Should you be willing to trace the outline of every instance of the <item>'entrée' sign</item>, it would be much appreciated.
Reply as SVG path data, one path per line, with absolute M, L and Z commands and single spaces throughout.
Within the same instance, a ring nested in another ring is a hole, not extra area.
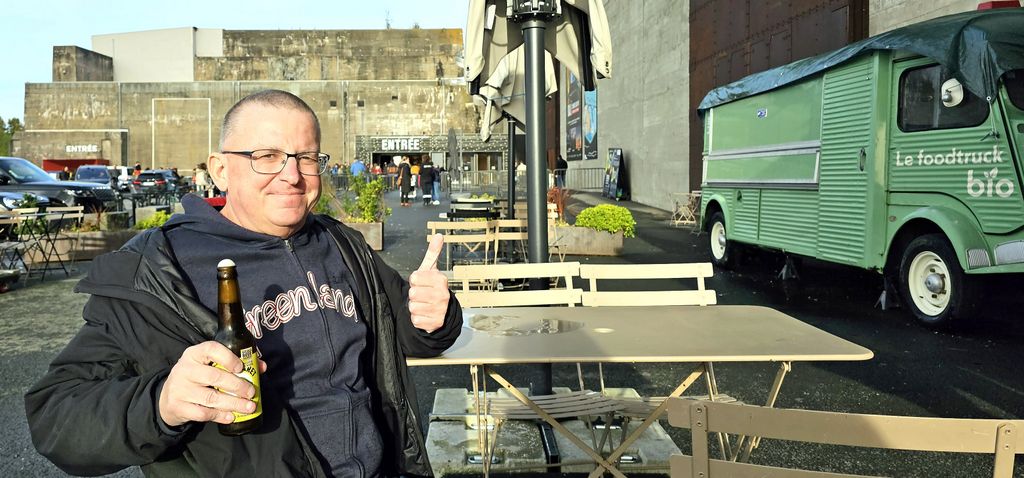
M 381 151 L 420 151 L 422 138 L 411 137 L 413 138 L 385 138 L 381 139 Z
M 65 145 L 65 153 L 94 153 L 99 152 L 99 146 L 95 144 L 81 144 L 77 145 Z

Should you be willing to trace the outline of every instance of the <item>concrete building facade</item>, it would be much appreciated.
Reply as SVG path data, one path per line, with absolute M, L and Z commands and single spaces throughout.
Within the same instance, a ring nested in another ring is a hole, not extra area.
M 419 136 L 432 138 L 422 144 L 448 144 L 449 129 L 457 130 L 467 143 L 462 152 L 501 152 L 503 136 L 485 146 L 472 141 L 478 118 L 455 60 L 462 50 L 461 30 L 429 30 L 239 31 L 186 28 L 99 36 L 93 37 L 93 51 L 63 46 L 54 47 L 54 82 L 26 84 L 25 129 L 16 140 L 14 153 L 42 165 L 43 160 L 102 160 L 114 165 L 141 163 L 146 168 L 174 167 L 191 170 L 217 148 L 222 117 L 234 103 L 249 93 L 268 88 L 287 90 L 303 98 L 316 111 L 322 126 L 322 150 L 332 155 L 332 161 L 347 164 L 357 157 L 357 145 L 374 136 Z

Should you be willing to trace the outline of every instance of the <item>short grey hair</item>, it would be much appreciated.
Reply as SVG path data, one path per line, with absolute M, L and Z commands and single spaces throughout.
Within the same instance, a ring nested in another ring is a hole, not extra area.
M 239 112 L 249 105 L 259 105 L 293 109 L 307 113 L 312 117 L 314 123 L 316 140 L 318 146 L 321 140 L 321 130 L 318 118 L 313 110 L 304 100 L 289 92 L 281 90 L 269 89 L 255 92 L 244 97 L 231 107 L 225 115 L 221 127 L 219 142 L 219 149 L 223 150 L 226 138 L 233 132 Z

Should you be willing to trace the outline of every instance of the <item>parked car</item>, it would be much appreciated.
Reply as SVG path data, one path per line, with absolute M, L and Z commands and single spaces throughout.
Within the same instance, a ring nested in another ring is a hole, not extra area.
M 0 191 L 0 211 L 8 211 L 25 207 L 38 207 L 44 209 L 52 203 L 48 197 L 30 193 L 25 193 Z
M 177 197 L 184 193 L 186 189 L 183 185 L 181 178 L 173 170 L 146 170 L 133 180 L 132 184 L 134 192 L 151 193 L 164 193 L 162 192 L 174 193 Z
M 116 187 L 119 192 L 130 192 L 131 190 L 133 178 L 133 169 L 127 166 L 108 166 L 111 176 L 116 179 Z
M 70 205 L 80 205 L 85 207 L 87 211 L 109 209 L 116 209 L 118 205 L 117 197 L 108 184 L 103 184 L 75 181 L 59 181 L 51 177 L 43 170 L 26 159 L 14 157 L 0 157 L 0 192 L 6 192 L 20 194 L 29 193 L 48 197 L 51 205 L 57 206 Z
M 107 166 L 103 165 L 84 165 L 77 168 L 74 177 L 76 181 L 87 182 L 110 185 L 112 188 L 116 188 L 116 180 L 112 175 Z

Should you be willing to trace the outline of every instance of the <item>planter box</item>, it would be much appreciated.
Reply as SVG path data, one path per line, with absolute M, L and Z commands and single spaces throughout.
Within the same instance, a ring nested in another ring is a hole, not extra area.
M 141 231 L 132 230 L 114 231 L 73 232 L 67 235 L 77 239 L 78 247 L 74 255 L 74 261 L 91 260 L 100 255 L 118 249 Z M 55 242 L 56 250 L 61 260 L 67 261 L 71 258 L 69 253 L 71 241 L 63 237 Z M 26 259 L 31 263 L 39 263 L 43 261 L 37 251 L 33 251 Z
M 91 225 L 102 231 L 127 229 L 129 226 L 130 212 L 126 211 L 119 211 L 117 212 L 105 212 L 98 215 L 94 214 L 84 214 L 83 221 L 83 225 Z
M 383 249 L 383 222 L 374 222 L 372 223 L 344 223 L 344 224 L 361 233 L 366 241 L 374 251 L 379 251 Z
M 623 248 L 624 236 L 622 232 L 614 234 L 583 227 L 567 226 L 554 226 L 549 229 L 549 238 L 548 238 L 550 253 L 554 254 L 583 255 L 616 256 L 621 254 Z

